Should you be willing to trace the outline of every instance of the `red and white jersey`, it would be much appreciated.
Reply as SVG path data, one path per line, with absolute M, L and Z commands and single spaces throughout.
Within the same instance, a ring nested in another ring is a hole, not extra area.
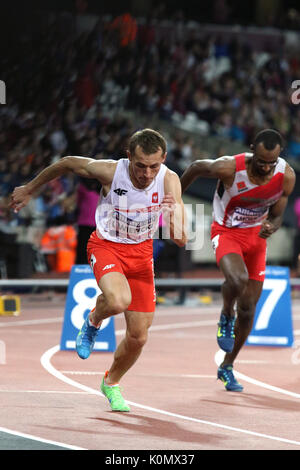
M 281 196 L 283 192 L 283 184 L 286 162 L 283 158 L 279 158 L 272 177 L 268 183 L 261 185 L 254 184 L 250 181 L 247 172 L 245 158 L 254 155 L 250 153 L 235 155 L 236 163 L 236 169 L 234 181 L 230 188 L 226 188 L 222 181 L 219 180 L 217 186 L 214 196 L 213 205 L 213 217 L 214 221 L 223 226 L 244 228 L 257 226 L 261 224 L 268 214 L 269 209 Z
M 157 229 L 161 210 L 161 203 L 164 196 L 164 179 L 167 168 L 163 163 L 158 173 L 153 182 L 146 189 L 139 189 L 134 187 L 129 176 L 129 159 L 120 159 L 117 164 L 114 176 L 109 193 L 105 197 L 101 189 L 99 204 L 96 211 L 95 218 L 98 236 L 101 238 L 120 243 L 136 244 L 152 238 Z

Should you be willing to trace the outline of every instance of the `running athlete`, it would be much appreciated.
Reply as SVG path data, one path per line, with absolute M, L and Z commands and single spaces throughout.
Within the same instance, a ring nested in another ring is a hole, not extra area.
M 127 327 L 125 337 L 117 347 L 112 365 L 103 378 L 100 391 L 108 398 L 112 411 L 131 411 L 121 394 L 119 384 L 120 379 L 137 360 L 147 339 L 147 333 L 153 319 L 155 307 L 155 290 L 154 281 L 152 239 L 157 228 L 161 212 L 165 213 L 172 240 L 179 246 L 184 246 L 187 241 L 185 227 L 185 214 L 181 194 L 181 187 L 178 175 L 168 169 L 164 163 L 167 155 L 165 139 L 157 132 L 151 129 L 145 129 L 135 133 L 129 141 L 128 158 L 117 160 L 97 160 L 83 157 L 67 156 L 46 168 L 35 178 L 24 186 L 15 188 L 12 194 L 11 207 L 17 211 L 27 204 L 31 197 L 42 185 L 68 172 L 74 173 L 82 177 L 98 179 L 102 186 L 99 205 L 96 211 L 96 230 L 92 233 L 87 246 L 87 256 L 102 294 L 98 296 L 95 307 L 88 315 L 77 337 L 76 348 L 78 355 L 83 359 L 88 358 L 93 348 L 102 321 L 111 316 L 124 312 Z
M 282 149 L 282 137 L 276 130 L 266 129 L 257 134 L 253 143 L 250 147 L 253 153 L 244 153 L 233 156 L 224 156 L 215 160 L 206 159 L 193 162 L 182 175 L 181 180 L 183 193 L 197 177 L 217 178 L 218 182 L 213 201 L 213 222 L 211 228 L 211 237 L 217 263 L 225 278 L 222 288 L 223 305 L 218 325 L 217 340 L 220 348 L 226 352 L 224 359 L 218 370 L 217 377 L 224 383 L 226 390 L 242 392 L 243 387 L 235 378 L 233 372 L 233 363 L 252 329 L 256 305 L 261 294 L 265 276 L 266 256 L 266 240 L 280 227 L 289 196 L 293 190 L 295 183 L 295 173 L 285 160 L 279 156 Z M 235 303 L 237 316 L 235 316 Z

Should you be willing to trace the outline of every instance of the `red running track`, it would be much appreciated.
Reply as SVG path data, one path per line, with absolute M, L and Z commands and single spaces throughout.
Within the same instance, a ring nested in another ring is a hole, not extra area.
M 125 398 L 131 405 L 131 413 L 113 413 L 99 390 L 102 375 L 112 362 L 112 353 L 93 353 L 87 361 L 80 360 L 74 351 L 59 351 L 64 309 L 64 295 L 54 300 L 22 297 L 22 314 L 18 317 L 0 317 L 0 339 L 6 345 L 6 364 L 0 364 L 1 426 L 15 432 L 23 433 L 63 445 L 84 449 L 109 450 L 252 450 L 300 450 L 300 350 L 298 342 L 294 348 L 244 347 L 235 367 L 245 388 L 243 393 L 227 392 L 221 382 L 216 380 L 216 325 L 219 315 L 219 305 L 208 307 L 158 307 L 149 339 L 139 360 L 123 379 L 121 384 Z M 300 307 L 293 303 L 293 316 L 295 339 L 300 332 Z M 117 342 L 121 339 L 124 329 L 124 318 L 120 314 L 115 320 Z

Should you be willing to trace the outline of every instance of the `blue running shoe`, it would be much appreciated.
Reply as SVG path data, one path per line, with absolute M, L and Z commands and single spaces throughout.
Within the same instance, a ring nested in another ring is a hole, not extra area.
M 243 391 L 243 387 L 235 378 L 233 372 L 233 366 L 231 365 L 225 365 L 223 366 L 218 368 L 217 378 L 221 380 L 224 383 L 226 390 L 230 391 L 241 392 Z
M 92 352 L 99 328 L 93 327 L 95 326 L 90 326 L 89 321 L 89 317 L 88 315 L 82 327 L 77 336 L 76 341 L 76 351 L 80 358 L 85 359 L 89 357 L 91 352 Z
M 220 319 L 218 325 L 219 326 L 217 334 L 217 341 L 219 346 L 222 350 L 226 352 L 230 352 L 233 350 L 235 338 L 234 330 L 236 318 L 234 317 L 229 317 L 221 313 Z

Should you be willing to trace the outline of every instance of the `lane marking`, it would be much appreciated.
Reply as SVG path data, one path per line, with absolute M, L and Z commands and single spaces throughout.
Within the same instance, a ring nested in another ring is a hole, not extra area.
M 128 404 L 132 405 L 136 407 L 156 413 L 167 416 L 210 426 L 253 436 L 281 442 L 293 445 L 300 446 L 300 442 L 279 437 L 269 435 L 252 431 L 234 427 L 195 418 L 166 411 L 126 400 Z M 42 365 L 45 369 L 47 371 L 58 379 L 72 386 L 80 389 L 92 394 L 105 398 L 103 394 L 99 391 L 86 386 L 75 381 L 65 376 L 51 364 L 51 360 L 55 353 L 59 352 L 60 346 L 56 345 L 45 352 L 40 359 Z
M 16 436 L 21 437 L 40 442 L 48 444 L 56 445 L 57 446 L 66 448 L 72 450 L 88 450 L 83 448 L 71 445 L 65 444 L 60 442 L 49 440 L 28 434 L 23 433 L 2 427 L 0 427 L 0 432 L 6 433 L 9 434 Z
M 143 377 L 147 376 L 156 377 L 177 378 L 214 378 L 215 380 L 216 376 L 214 375 L 206 375 L 186 374 L 142 374 Z M 70 375 L 104 375 L 105 371 L 70 371 L 64 370 L 60 372 L 63 374 Z
M 33 393 L 44 394 L 42 393 L 49 394 L 82 394 L 86 395 L 86 392 L 74 391 L 69 391 L 49 390 L 6 390 L 0 389 L 0 393 Z
M 8 326 L 14 327 L 18 326 L 37 325 L 42 324 L 55 323 L 62 322 L 64 318 L 60 317 L 56 317 L 54 318 L 39 319 L 33 320 L 15 321 L 0 323 L 0 328 L 5 327 L 10 327 Z
M 20 320 L 5 322 L 0 322 L 0 328 L 20 326 L 29 326 L 42 324 L 53 323 L 58 323 L 63 322 L 63 317 L 50 317 L 52 318 L 29 320 Z M 197 323 L 199 323 L 199 326 L 203 325 L 204 326 L 217 325 L 217 320 L 208 320 L 204 324 L 205 320 L 201 320 L 198 322 L 182 323 L 178 324 L 184 326 L 185 324 L 189 325 L 186 327 L 193 326 L 197 326 Z M 161 317 L 176 316 L 181 316 L 182 318 L 182 313 L 172 314 L 169 312 L 159 312 L 155 318 Z M 202 315 L 209 314 L 209 312 L 188 312 L 187 315 Z M 298 330 L 294 330 L 294 335 L 300 335 L 300 329 L 296 329 Z M 165 327 L 161 329 L 168 329 Z M 119 330 L 123 332 L 126 330 Z M 157 326 L 154 325 L 156 329 Z M 294 318 L 298 316 L 296 315 Z

